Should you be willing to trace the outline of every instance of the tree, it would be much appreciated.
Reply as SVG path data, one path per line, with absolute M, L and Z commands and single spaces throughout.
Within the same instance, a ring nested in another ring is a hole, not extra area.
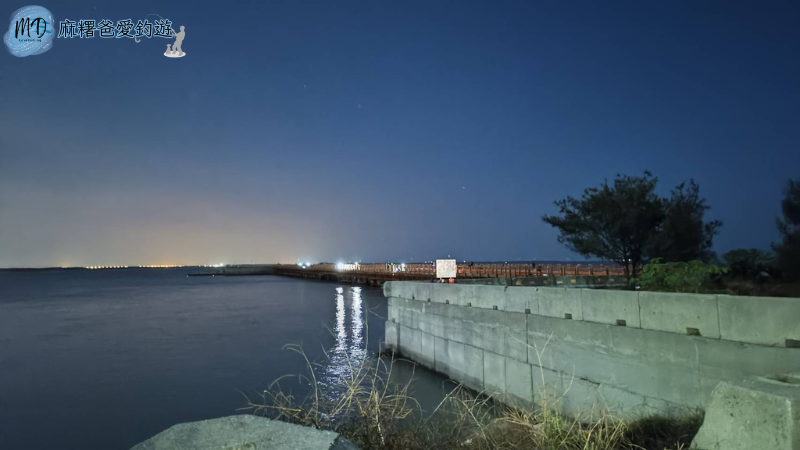
M 761 271 L 772 272 L 774 257 L 771 253 L 756 249 L 735 249 L 724 254 L 723 258 L 729 270 L 730 276 L 745 279 L 754 279 Z
M 790 279 L 796 279 L 800 278 L 800 180 L 790 180 L 784 194 L 784 198 L 781 205 L 782 207 L 783 218 L 777 220 L 778 227 L 782 240 L 780 244 L 772 245 L 777 254 L 778 264 L 784 276 Z
M 644 176 L 637 177 L 617 175 L 612 186 L 605 180 L 599 188 L 587 188 L 580 199 L 570 197 L 554 202 L 559 208 L 560 215 L 542 217 L 543 221 L 560 230 L 558 241 L 564 244 L 571 250 L 585 256 L 593 255 L 622 265 L 628 278 L 636 273 L 636 268 L 640 266 L 654 234 L 664 218 L 663 204 L 661 200 L 654 192 L 658 180 L 646 171 Z
M 667 262 L 671 262 L 700 260 L 708 262 L 712 259 L 711 247 L 715 236 L 722 225 L 721 221 L 716 220 L 704 223 L 704 213 L 710 208 L 699 194 L 699 185 L 691 179 L 688 184 L 682 183 L 671 192 L 671 197 L 663 200 L 664 213 L 665 217 L 654 237 L 652 246 L 648 252 L 651 257 L 659 257 Z
M 617 175 L 612 186 L 607 180 L 598 188 L 587 188 L 579 200 L 571 197 L 555 202 L 559 209 L 559 215 L 543 216 L 542 220 L 560 230 L 559 241 L 571 250 L 585 256 L 595 256 L 618 263 L 625 268 L 626 277 L 635 276 L 641 265 L 650 259 L 658 257 L 667 262 L 709 261 L 712 256 L 711 247 L 713 239 L 722 223 L 718 221 L 704 222 L 704 214 L 709 208 L 699 194 L 699 186 L 693 180 L 679 185 L 672 191 L 670 198 L 661 198 L 654 192 L 658 181 L 649 171 L 640 177 Z

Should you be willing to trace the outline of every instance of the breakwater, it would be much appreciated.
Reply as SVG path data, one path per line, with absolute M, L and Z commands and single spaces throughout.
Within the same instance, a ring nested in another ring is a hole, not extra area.
M 227 265 L 215 267 L 204 267 L 199 270 L 188 274 L 191 276 L 224 276 L 267 275 L 276 275 L 276 264 L 243 264 L 241 265 Z
M 571 414 L 611 412 L 622 417 L 685 413 L 688 409 L 704 407 L 719 381 L 739 381 L 751 376 L 767 376 L 800 371 L 800 299 L 681 294 L 579 288 L 391 282 L 384 285 L 384 295 L 390 300 L 386 325 L 386 345 L 422 365 L 443 373 L 473 389 L 491 394 L 502 401 L 523 406 L 548 402 Z
M 528 285 L 554 285 L 569 284 L 574 286 L 606 286 L 627 285 L 623 276 L 624 269 L 618 266 L 596 265 L 535 264 L 459 263 L 456 267 L 456 283 L 477 282 L 484 284 Z M 388 281 L 430 281 L 436 278 L 436 266 L 429 263 L 397 264 L 341 264 L 322 263 L 310 265 L 275 265 L 275 274 L 303 278 L 379 286 Z

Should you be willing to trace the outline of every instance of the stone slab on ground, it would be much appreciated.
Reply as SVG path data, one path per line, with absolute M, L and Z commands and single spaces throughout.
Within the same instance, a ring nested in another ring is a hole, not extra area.
M 251 415 L 236 415 L 216 419 L 178 424 L 135 446 L 130 450 L 340 450 L 359 450 L 354 444 L 331 431 L 323 431 Z
M 691 448 L 702 450 L 800 450 L 800 373 L 769 378 L 763 377 L 754 378 L 737 383 L 721 382 L 714 390 L 707 406 L 703 425 L 692 442 Z

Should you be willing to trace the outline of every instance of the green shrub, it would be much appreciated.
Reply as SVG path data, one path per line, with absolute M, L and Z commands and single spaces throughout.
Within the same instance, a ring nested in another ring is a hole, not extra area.
M 735 249 L 724 254 L 723 258 L 729 270 L 729 275 L 734 278 L 747 279 L 754 279 L 761 271 L 772 272 L 775 262 L 775 255 L 758 249 Z
M 662 263 L 660 259 L 654 259 L 643 267 L 639 277 L 631 280 L 631 284 L 640 286 L 644 290 L 697 293 L 711 289 L 713 277 L 727 273 L 727 269 L 722 268 L 699 261 Z

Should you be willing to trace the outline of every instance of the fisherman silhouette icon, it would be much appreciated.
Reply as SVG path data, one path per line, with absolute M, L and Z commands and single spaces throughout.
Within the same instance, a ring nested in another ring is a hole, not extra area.
M 177 33 L 173 30 L 170 30 L 176 38 L 175 43 L 171 45 L 171 50 L 169 45 L 167 46 L 167 50 L 164 55 L 171 58 L 178 58 L 182 57 L 186 55 L 186 53 L 182 51 L 181 47 L 185 36 L 185 26 L 180 27 L 181 32 Z

